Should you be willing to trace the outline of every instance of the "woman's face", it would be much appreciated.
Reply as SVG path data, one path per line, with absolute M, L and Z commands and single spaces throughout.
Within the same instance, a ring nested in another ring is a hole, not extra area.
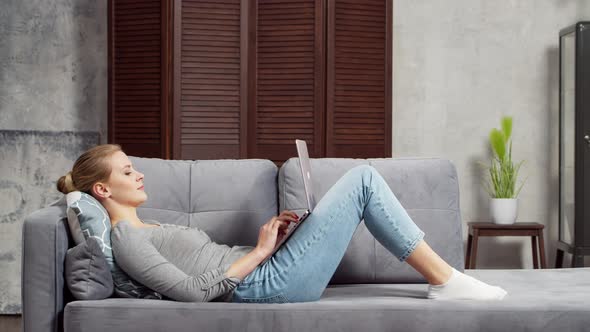
M 147 200 L 147 195 L 144 190 L 143 183 L 144 174 L 134 169 L 132 164 L 127 156 L 124 152 L 118 151 L 111 156 L 111 163 L 112 171 L 108 181 L 106 184 L 108 187 L 111 195 L 110 198 L 121 205 L 128 206 L 138 206 Z

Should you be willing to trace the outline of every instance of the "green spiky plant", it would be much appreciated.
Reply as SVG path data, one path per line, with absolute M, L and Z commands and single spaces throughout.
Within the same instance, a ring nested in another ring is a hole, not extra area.
M 491 166 L 484 165 L 489 171 L 490 181 L 484 183 L 484 187 L 492 198 L 517 198 L 520 191 L 526 180 L 521 184 L 519 188 L 515 191 L 517 177 L 521 166 L 524 160 L 515 165 L 512 160 L 512 143 L 511 139 L 512 125 L 512 117 L 505 116 L 501 120 L 501 130 L 493 128 L 489 135 L 490 144 L 495 157 L 491 160 Z M 509 149 L 507 154 L 505 151 L 509 142 Z

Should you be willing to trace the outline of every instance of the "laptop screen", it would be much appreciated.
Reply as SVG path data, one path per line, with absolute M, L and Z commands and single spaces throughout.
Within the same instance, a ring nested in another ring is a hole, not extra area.
M 311 176 L 311 169 L 307 146 L 306 142 L 302 140 L 296 140 L 296 145 L 303 179 L 304 187 L 305 192 L 308 205 L 308 209 L 312 212 L 316 205 L 315 198 L 311 183 L 312 183 Z

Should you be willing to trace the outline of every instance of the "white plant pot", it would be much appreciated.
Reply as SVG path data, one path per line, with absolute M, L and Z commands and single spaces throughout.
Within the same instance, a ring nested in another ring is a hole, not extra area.
M 499 224 L 514 224 L 516 220 L 517 216 L 517 206 L 518 206 L 516 198 L 492 198 L 490 202 L 490 207 L 492 219 L 494 223 Z

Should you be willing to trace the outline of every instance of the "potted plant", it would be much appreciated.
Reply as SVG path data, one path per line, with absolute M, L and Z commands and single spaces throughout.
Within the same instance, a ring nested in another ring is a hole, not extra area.
M 516 220 L 518 212 L 517 197 L 524 184 L 524 181 L 516 191 L 515 188 L 519 170 L 524 160 L 515 165 L 512 160 L 512 142 L 511 138 L 512 126 L 512 117 L 505 116 L 501 120 L 501 130 L 493 128 L 489 135 L 490 144 L 493 152 L 493 158 L 489 167 L 485 166 L 489 171 L 490 180 L 484 186 L 491 198 L 490 205 L 490 209 L 493 222 L 499 224 L 513 224 Z M 507 152 L 508 143 L 509 147 Z

